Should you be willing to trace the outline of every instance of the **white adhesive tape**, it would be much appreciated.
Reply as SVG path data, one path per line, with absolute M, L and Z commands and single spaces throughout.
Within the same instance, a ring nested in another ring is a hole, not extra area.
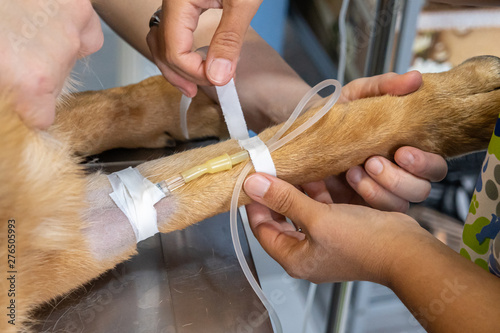
M 165 197 L 165 194 L 149 180 L 143 177 L 137 169 L 130 167 L 107 176 L 114 191 L 109 195 L 127 217 L 136 235 L 137 243 L 152 236 L 159 232 L 157 225 L 157 214 L 154 205 L 160 200 Z
M 229 83 L 222 87 L 217 86 L 216 89 L 219 100 L 226 124 L 228 128 L 231 138 L 238 140 L 240 146 L 244 149 L 248 151 L 256 172 L 263 172 L 271 175 L 276 176 L 276 170 L 269 150 L 265 143 L 256 136 L 250 139 L 246 123 L 233 79 L 231 79 Z M 185 138 L 189 139 L 187 123 L 187 111 L 191 103 L 192 99 L 182 95 L 180 106 L 181 129 Z
M 254 166 L 255 171 L 260 172 L 266 173 L 276 177 L 277 176 L 276 169 L 269 150 L 267 146 L 257 135 L 253 137 L 245 140 L 240 140 L 239 143 L 241 147 L 248 151 L 251 159 Z
M 234 81 L 232 78 L 227 85 L 219 87 L 217 85 L 216 89 L 220 104 L 231 139 L 241 140 L 249 139 L 249 134 L 237 93 Z
M 255 169 L 258 172 L 263 172 L 271 175 L 276 176 L 276 170 L 269 150 L 265 143 L 257 136 L 250 138 L 236 89 L 233 78 L 229 83 L 224 86 L 216 88 L 220 104 L 231 138 L 238 140 L 239 144 L 243 149 L 247 150 L 249 154 Z

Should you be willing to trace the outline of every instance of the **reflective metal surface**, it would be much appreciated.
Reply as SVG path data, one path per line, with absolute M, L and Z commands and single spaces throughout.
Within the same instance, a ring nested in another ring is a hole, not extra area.
M 138 244 L 138 255 L 68 296 L 40 310 L 36 316 L 39 321 L 36 331 L 47 332 L 155 332 L 166 333 L 183 332 L 273 332 L 267 313 L 246 280 L 236 259 L 230 236 L 228 213 L 201 222 L 186 229 L 166 234 L 159 234 Z M 131 160 L 122 163 L 125 157 L 117 157 L 113 154 L 104 158 L 107 162 L 94 162 L 96 167 L 112 171 L 137 163 Z M 245 255 L 255 275 L 255 270 L 246 239 L 242 230 L 240 234 Z M 140 161 L 145 153 L 149 157 L 157 157 L 158 153 L 151 150 L 144 150 L 142 154 L 133 151 L 135 161 Z M 132 156 L 124 149 L 117 153 Z M 161 150 L 160 155 L 169 154 L 168 150 Z

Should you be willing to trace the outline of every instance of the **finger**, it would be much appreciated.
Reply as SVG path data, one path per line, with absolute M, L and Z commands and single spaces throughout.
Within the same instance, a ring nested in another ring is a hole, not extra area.
M 157 65 L 160 71 L 167 81 L 175 87 L 184 95 L 188 97 L 192 98 L 197 95 L 198 88 L 197 84 L 192 82 L 189 80 L 183 77 L 174 71 L 169 67 L 162 63 L 158 63 Z
M 317 214 L 323 210 L 323 204 L 316 201 L 308 197 L 290 184 L 277 178 L 265 174 L 257 173 L 248 177 L 244 184 L 245 192 L 254 200 L 265 205 L 278 213 L 286 216 L 293 220 L 293 222 L 303 229 L 307 229 L 306 225 L 313 222 Z
M 194 83 L 186 79 L 172 70 L 170 67 L 157 58 L 160 53 L 158 43 L 158 27 L 153 27 L 150 31 L 147 36 L 147 42 L 153 57 L 153 60 L 158 67 L 162 74 L 166 79 L 170 83 L 180 91 L 184 95 L 188 97 L 194 97 L 197 93 L 197 85 Z
M 163 1 L 163 7 L 161 25 L 157 28 L 152 29 L 152 34 L 156 36 L 158 46 L 153 55 L 156 63 L 162 63 L 168 66 L 177 74 L 187 80 L 200 85 L 209 83 L 205 76 L 204 69 L 204 64 L 200 55 L 192 51 L 193 41 L 193 33 L 196 28 L 202 9 L 194 3 L 188 2 L 181 0 Z
M 379 184 L 392 193 L 410 202 L 419 202 L 425 200 L 430 192 L 431 186 L 429 181 L 411 173 L 410 173 L 384 158 L 380 157 L 371 157 L 365 164 L 365 169 L 370 176 Z
M 262 1 L 263 0 L 252 0 L 250 1 L 225 1 L 223 7 L 222 17 L 210 44 L 207 56 L 206 74 L 211 83 L 218 86 L 226 84 L 234 75 L 244 38 L 247 30 L 253 17 L 256 13 Z
M 351 186 L 365 201 L 369 205 L 380 210 L 390 211 L 405 212 L 408 210 L 409 206 L 408 200 L 403 199 L 397 195 L 386 189 L 369 176 L 362 167 L 358 166 L 352 168 L 347 172 L 346 177 L 347 180 Z
M 305 239 L 305 235 L 299 232 L 291 230 L 294 227 L 287 223 L 289 230 L 285 230 L 282 224 L 281 225 L 272 220 L 269 208 L 256 202 L 246 205 L 250 226 L 256 238 L 267 253 L 277 261 L 284 265 L 291 260 L 295 251 L 299 250 L 302 246 L 300 242 Z
M 309 197 L 319 202 L 321 202 L 327 204 L 332 204 L 333 202 L 332 198 L 327 188 L 325 181 L 321 181 L 313 182 L 305 184 L 302 185 L 302 188 L 306 193 Z
M 415 91 L 422 85 L 422 76 L 420 72 L 416 71 L 412 71 L 401 75 L 394 73 L 388 73 L 372 77 L 356 79 L 345 86 L 342 92 L 340 100 L 342 102 L 347 102 L 363 98 L 379 96 L 387 94 L 394 95 L 405 95 Z
M 448 168 L 445 159 L 439 155 L 422 151 L 422 150 L 412 147 L 402 147 L 397 150 L 394 157 L 397 164 L 416 176 L 426 179 L 433 182 L 440 181 L 446 176 Z
M 247 213 L 252 220 L 251 224 L 255 227 L 263 223 L 270 223 L 276 226 L 276 230 L 286 233 L 300 240 L 304 239 L 304 234 L 297 231 L 295 227 L 291 224 L 286 221 L 284 216 L 276 213 L 265 206 L 256 202 L 252 203 L 254 204 L 247 205 Z
M 329 177 L 325 179 L 325 183 L 328 190 L 331 196 L 333 201 L 338 204 L 343 203 L 356 204 L 361 205 L 366 203 L 353 189 L 346 179 L 346 174 L 342 172 L 342 174 Z

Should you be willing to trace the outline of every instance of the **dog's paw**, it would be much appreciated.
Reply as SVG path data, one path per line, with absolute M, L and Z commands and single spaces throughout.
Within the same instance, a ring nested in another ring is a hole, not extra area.
M 500 58 L 493 56 L 478 56 L 467 60 L 456 68 L 460 75 L 471 78 L 465 80 L 463 89 L 472 93 L 484 93 L 499 89 L 500 89 Z
M 426 142 L 423 146 L 444 156 L 454 156 L 473 151 L 486 148 L 491 137 L 491 133 L 497 120 L 500 107 L 500 59 L 492 56 L 480 56 L 468 60 L 448 72 L 433 74 L 423 74 L 424 83 L 420 89 L 404 98 L 406 102 L 405 108 L 409 113 L 411 121 L 408 125 L 424 126 L 419 129 L 419 141 Z
M 432 86 L 436 93 L 449 94 L 455 97 L 465 97 L 478 94 L 488 93 L 500 89 L 500 58 L 493 56 L 478 56 L 467 60 L 460 65 L 445 73 L 433 74 L 425 74 L 432 77 L 432 81 L 427 80 Z
M 160 132 L 156 133 L 152 133 L 149 135 L 145 135 L 137 145 L 138 147 L 149 148 L 172 148 L 177 145 L 177 141 L 173 138 L 169 132 Z

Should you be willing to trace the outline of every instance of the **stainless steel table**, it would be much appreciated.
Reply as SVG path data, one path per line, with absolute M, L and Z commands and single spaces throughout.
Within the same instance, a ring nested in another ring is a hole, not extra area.
M 237 262 L 230 237 L 229 217 L 227 213 L 203 221 L 184 230 L 165 234 L 159 234 L 138 244 L 138 255 L 68 296 L 56 302 L 55 306 L 46 306 L 38 312 L 37 318 L 40 322 L 36 329 L 42 332 L 136 332 L 140 333 L 211 332 L 273 332 L 267 313 L 246 280 Z M 113 171 L 137 164 L 142 160 L 170 154 L 172 150 L 119 150 L 101 155 L 99 161 L 90 163 L 94 167 L 103 167 L 107 171 Z M 255 270 L 243 230 L 240 235 L 246 257 L 254 274 Z M 206 142 L 177 146 L 176 151 L 199 145 Z

